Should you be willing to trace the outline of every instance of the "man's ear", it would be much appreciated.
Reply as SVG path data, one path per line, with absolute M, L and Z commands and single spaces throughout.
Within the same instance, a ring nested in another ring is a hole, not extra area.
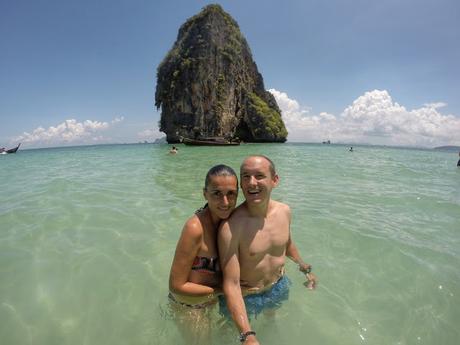
M 275 174 L 274 178 L 273 176 L 274 187 L 276 187 L 278 185 L 279 181 L 280 180 L 279 175 Z

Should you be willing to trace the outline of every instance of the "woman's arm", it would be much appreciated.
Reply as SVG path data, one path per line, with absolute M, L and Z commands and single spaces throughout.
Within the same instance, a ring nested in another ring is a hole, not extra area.
M 187 281 L 195 258 L 199 252 L 203 236 L 203 228 L 197 217 L 193 217 L 185 223 L 180 239 L 177 244 L 175 253 L 170 273 L 169 282 L 169 287 L 170 291 L 178 294 L 192 296 L 204 296 L 212 294 L 216 291 L 214 288 L 204 285 L 194 283 Z

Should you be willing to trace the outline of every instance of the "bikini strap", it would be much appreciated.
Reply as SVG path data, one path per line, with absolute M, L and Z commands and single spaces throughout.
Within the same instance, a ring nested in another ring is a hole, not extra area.
M 206 203 L 206 204 L 195 211 L 195 214 L 197 214 L 201 212 L 207 208 L 208 207 L 208 203 Z

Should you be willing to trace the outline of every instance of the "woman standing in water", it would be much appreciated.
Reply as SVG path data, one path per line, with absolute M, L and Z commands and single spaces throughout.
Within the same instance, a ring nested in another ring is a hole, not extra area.
M 177 244 L 175 253 L 171 268 L 169 280 L 169 298 L 181 332 L 189 344 L 192 339 L 198 344 L 203 344 L 209 341 L 210 331 L 209 307 L 217 302 L 217 296 L 221 291 L 222 277 L 218 259 L 217 236 L 217 230 L 221 221 L 228 218 L 236 206 L 238 191 L 238 182 L 236 174 L 233 169 L 225 165 L 217 165 L 210 169 L 206 176 L 203 194 L 207 202 L 205 206 L 197 211 L 185 224 Z

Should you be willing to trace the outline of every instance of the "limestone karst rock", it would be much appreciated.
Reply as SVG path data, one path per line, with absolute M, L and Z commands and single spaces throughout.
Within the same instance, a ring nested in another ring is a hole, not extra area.
M 242 140 L 246 142 L 286 142 L 287 131 L 281 117 L 281 112 L 272 94 L 265 90 L 263 80 L 252 57 L 250 49 L 235 20 L 218 5 L 208 5 L 198 14 L 190 18 L 180 27 L 177 39 L 172 48 L 158 67 L 155 100 L 156 107 L 161 109 L 160 131 L 166 133 L 168 143 L 177 143 L 183 138 L 222 137 Z

